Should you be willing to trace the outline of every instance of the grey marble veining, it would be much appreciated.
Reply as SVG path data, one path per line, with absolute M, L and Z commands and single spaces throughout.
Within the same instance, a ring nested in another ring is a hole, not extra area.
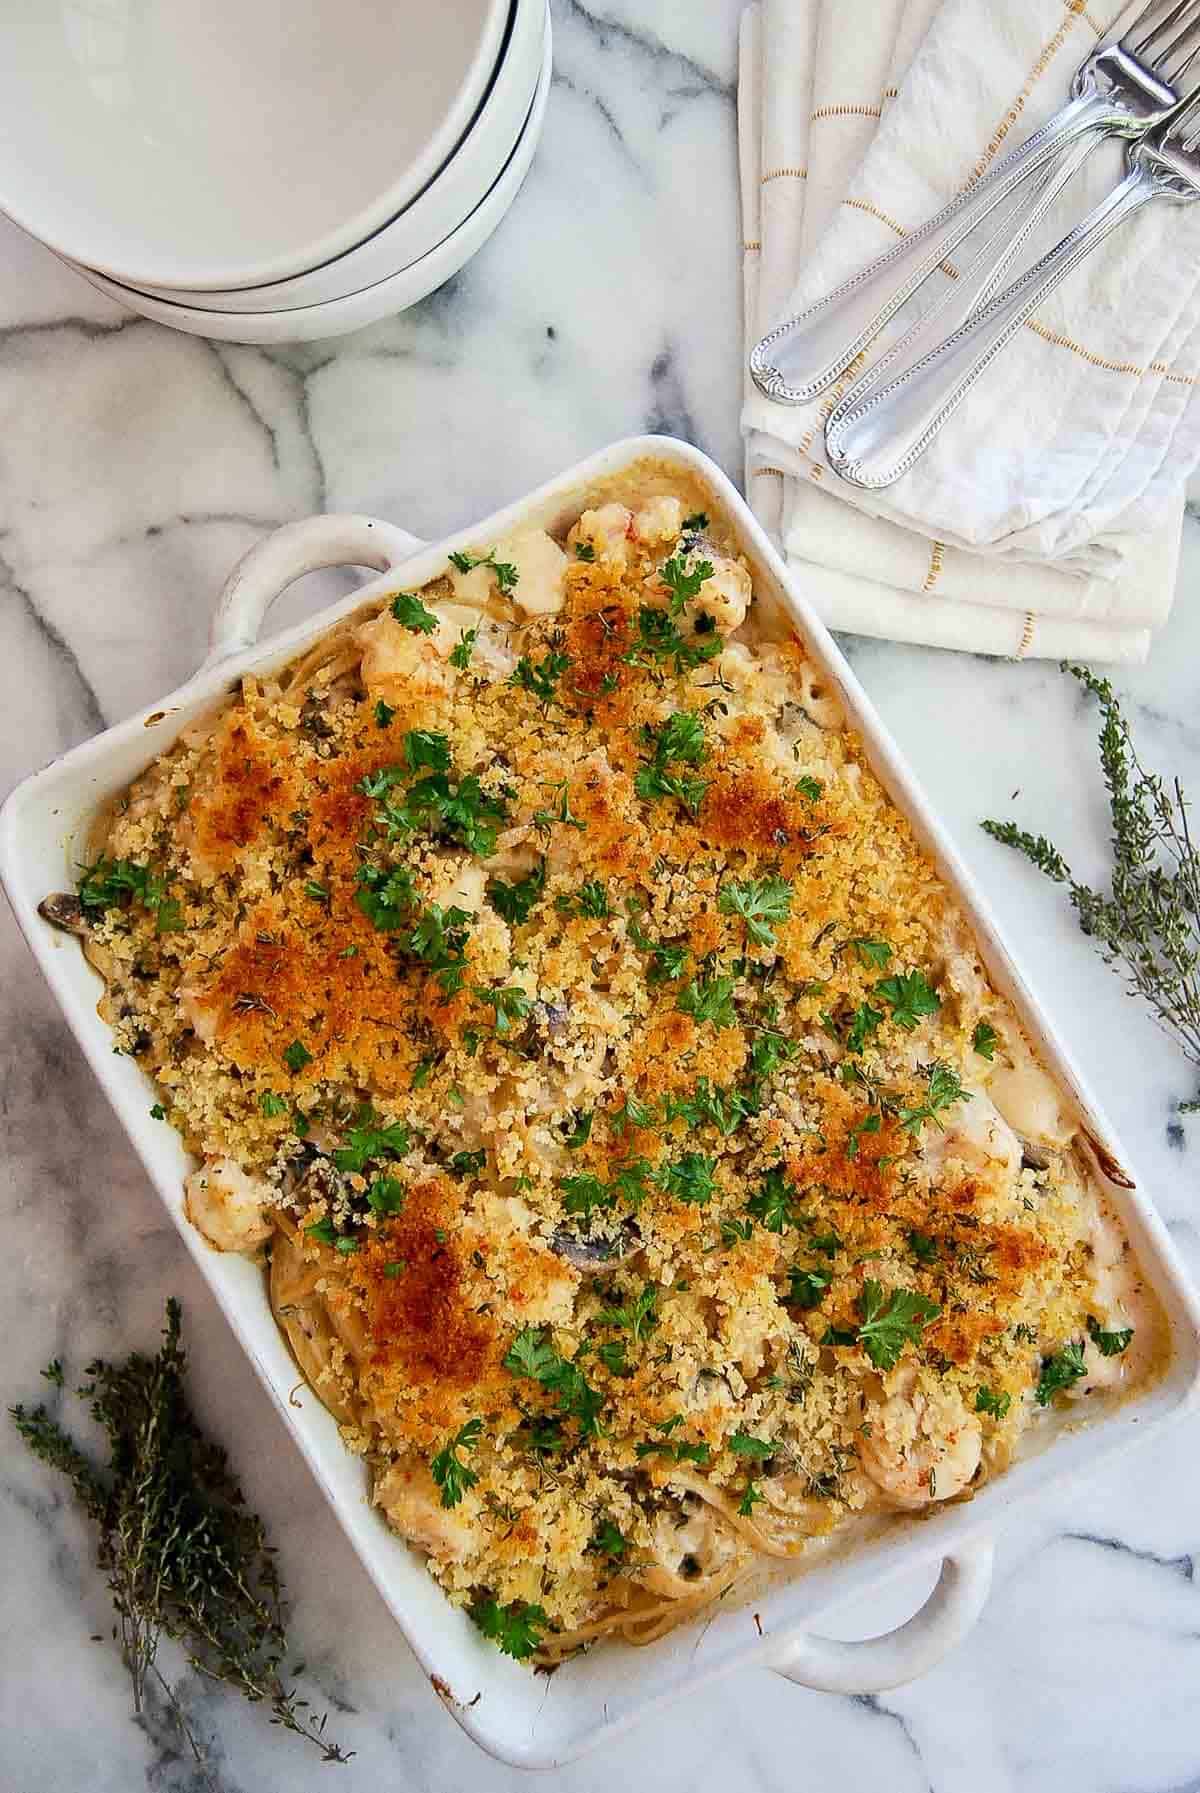
M 0 786 L 172 687 L 201 659 L 212 598 L 234 559 L 271 526 L 322 507 L 375 511 L 425 536 L 467 523 L 611 438 L 650 428 L 689 436 L 736 473 L 740 323 L 733 94 L 737 0 L 686 7 L 676 0 L 555 1 L 556 71 L 545 137 L 522 195 L 492 243 L 447 287 L 410 313 L 333 344 L 269 350 L 209 345 L 128 317 L 9 226 L 0 230 Z M 275 1787 L 502 1793 L 524 1779 L 479 1755 L 433 1697 L 182 1250 L 6 916 L 0 919 L 4 1052 L 0 1059 L 0 1302 L 9 1324 L 0 1369 L 4 1403 L 38 1396 L 40 1366 L 153 1343 L 167 1292 L 183 1299 L 198 1407 L 229 1447 L 282 1550 L 306 1691 L 357 1758 L 347 1770 L 326 1769 L 237 1700 L 184 1679 L 180 1695 L 209 1755 L 205 1781 L 160 1707 L 133 1722 L 125 1673 L 106 1637 L 110 1613 L 83 1527 L 61 1491 L 4 1433 L 0 1454 L 0 1787 L 7 1793 L 266 1793 Z M 1200 1419 L 1086 1485 L 1065 1489 L 1002 1537 L 996 1588 L 979 1628 L 955 1655 L 913 1687 L 862 1701 L 806 1694 L 761 1671 L 735 1677 L 553 1781 L 568 1793 L 654 1786 L 658 1793 L 787 1793 L 835 1786 L 857 1793 L 1177 1793 L 1200 1787 L 1200 1506 L 1194 1498 Z M 852 639 L 852 662 L 940 808 L 1127 1143 L 1185 1257 L 1200 1276 L 1200 1120 L 1178 1113 L 1196 1080 L 1079 935 L 1060 894 L 977 830 L 982 815 L 1010 816 L 1053 835 L 1084 876 L 1101 873 L 1107 829 L 1090 712 L 1059 672 Z M 1146 757 L 1200 788 L 1200 522 L 1189 520 L 1177 608 L 1148 665 L 1120 678 Z M 830 1621 L 847 1636 L 900 1621 L 925 1589 L 898 1585 Z M 330 592 L 330 579 L 305 581 L 279 608 L 292 618 Z

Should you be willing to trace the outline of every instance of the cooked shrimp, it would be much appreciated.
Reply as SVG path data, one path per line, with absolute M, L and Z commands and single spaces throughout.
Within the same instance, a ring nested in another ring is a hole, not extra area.
M 441 1560 L 461 1560 L 471 1553 L 474 1538 L 470 1525 L 453 1510 L 442 1507 L 440 1493 L 427 1466 L 418 1460 L 401 1458 L 395 1461 L 375 1483 L 372 1492 L 373 1504 L 380 1506 L 392 1528 L 416 1547 Z
M 250 1176 L 232 1158 L 206 1159 L 202 1167 L 189 1175 L 185 1181 L 185 1207 L 188 1217 L 217 1250 L 233 1252 L 254 1251 L 270 1238 L 271 1228 L 265 1210 L 276 1198 L 276 1192 L 263 1180 Z
M 933 1502 L 950 1499 L 968 1486 L 979 1464 L 981 1452 L 981 1426 L 958 1395 L 942 1389 L 931 1394 L 918 1389 L 909 1394 L 895 1394 L 869 1411 L 869 1427 L 859 1447 L 863 1468 L 891 1505 L 912 1511 Z

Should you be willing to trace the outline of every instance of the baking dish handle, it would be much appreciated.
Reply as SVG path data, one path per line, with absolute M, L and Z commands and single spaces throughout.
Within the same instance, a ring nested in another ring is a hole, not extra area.
M 330 514 L 306 519 L 280 528 L 255 545 L 238 563 L 221 593 L 210 630 L 210 651 L 201 670 L 207 670 L 254 644 L 269 607 L 286 588 L 309 571 L 343 565 L 365 566 L 381 573 L 392 571 L 427 545 L 407 531 L 366 515 Z
M 990 1591 L 994 1552 L 992 1539 L 975 1539 L 944 1557 L 940 1578 L 924 1605 L 904 1624 L 883 1636 L 846 1643 L 805 1633 L 793 1639 L 769 1666 L 796 1684 L 821 1691 L 857 1695 L 881 1692 L 908 1682 L 929 1671 L 967 1635 L 979 1617 Z

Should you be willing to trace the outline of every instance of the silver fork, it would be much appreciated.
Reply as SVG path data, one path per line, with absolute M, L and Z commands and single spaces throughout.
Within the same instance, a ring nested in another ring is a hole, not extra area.
M 802 312 L 768 332 L 751 353 L 750 366 L 755 383 L 768 398 L 787 404 L 806 403 L 835 382 L 963 240 L 1028 181 L 1082 138 L 1095 142 L 1107 134 L 1137 138 L 1165 118 L 1181 99 L 1180 82 L 1196 50 L 1200 28 L 1200 0 L 1151 0 L 1125 11 L 1118 25 L 1077 70 L 1069 103 L 1023 145 L 893 249 Z M 967 273 L 968 288 L 986 300 L 1011 259 L 1012 249 L 999 255 L 990 274 L 981 276 L 982 257 Z M 1051 180 L 1035 203 L 1039 218 L 1058 189 Z M 993 251 L 1002 233 L 996 232 L 983 253 Z
M 978 379 L 1048 295 L 1125 220 L 1155 198 L 1187 203 L 1200 198 L 1200 86 L 1198 82 L 1189 98 L 1164 123 L 1129 146 L 1127 177 L 1074 230 L 1009 288 L 895 380 L 854 401 L 850 395 L 830 416 L 826 430 L 827 453 L 841 476 L 860 486 L 876 490 L 893 483 L 914 464 Z

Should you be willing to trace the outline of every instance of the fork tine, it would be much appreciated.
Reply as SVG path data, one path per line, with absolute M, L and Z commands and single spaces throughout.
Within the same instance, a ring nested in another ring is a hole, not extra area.
M 1200 46 L 1200 9 L 1179 32 L 1170 45 L 1157 56 L 1153 65 L 1154 74 L 1177 89 L 1195 58 L 1197 50 Z
M 1185 101 L 1172 115 L 1165 133 L 1168 138 L 1178 139 L 1185 151 L 1193 151 L 1200 142 L 1200 82 L 1196 82 L 1192 87 Z
M 1164 16 L 1160 18 L 1144 36 L 1134 43 L 1129 42 L 1132 31 L 1143 26 L 1150 15 L 1158 11 L 1161 0 L 1151 0 L 1151 4 L 1145 7 L 1121 40 L 1122 48 L 1139 60 L 1146 60 L 1151 47 L 1168 32 L 1174 29 L 1180 19 L 1196 11 L 1196 0 L 1179 0 Z

